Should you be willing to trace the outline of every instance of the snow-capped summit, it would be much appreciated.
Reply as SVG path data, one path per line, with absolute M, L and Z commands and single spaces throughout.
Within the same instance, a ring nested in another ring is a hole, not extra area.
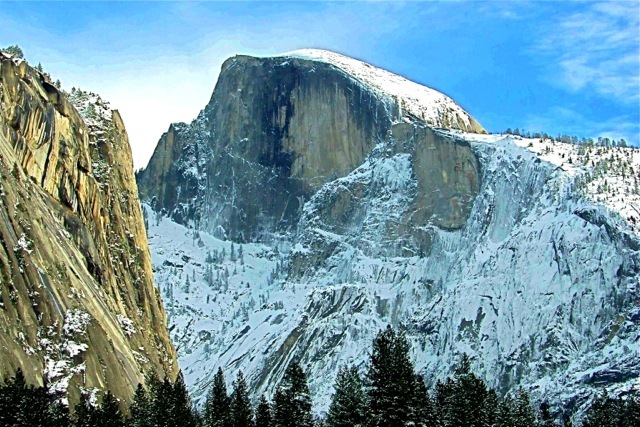
M 416 83 L 401 76 L 356 59 L 326 50 L 314 49 L 301 49 L 281 54 L 280 56 L 323 62 L 330 64 L 342 70 L 349 75 L 359 80 L 382 95 L 396 100 L 400 104 L 402 118 L 423 121 L 431 126 L 445 128 L 456 128 L 481 133 L 485 132 L 481 125 L 477 122 L 451 98 L 432 88 Z

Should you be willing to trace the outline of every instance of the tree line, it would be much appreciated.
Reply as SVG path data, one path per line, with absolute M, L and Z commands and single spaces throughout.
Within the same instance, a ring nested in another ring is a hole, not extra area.
M 44 386 L 37 387 L 27 384 L 21 371 L 4 381 L 0 388 L 0 426 L 23 427 L 324 427 L 545 427 L 573 425 L 568 417 L 558 420 L 545 402 L 535 409 L 523 388 L 502 398 L 472 372 L 469 357 L 463 356 L 451 377 L 444 381 L 439 381 L 430 393 L 422 377 L 417 374 L 410 358 L 410 346 L 405 336 L 388 327 L 373 340 L 372 354 L 364 375 L 354 366 L 342 367 L 338 372 L 328 413 L 323 417 L 313 417 L 312 401 L 304 371 L 298 363 L 290 363 L 270 402 L 263 394 L 253 406 L 244 376 L 240 371 L 232 384 L 232 391 L 228 392 L 223 371 L 218 369 L 200 411 L 193 405 L 182 376 L 174 382 L 152 375 L 145 386 L 139 385 L 125 415 L 119 402 L 108 390 L 97 403 L 91 395 L 83 395 L 72 411 Z M 595 400 L 584 416 L 581 427 L 640 427 L 640 400 L 637 395 L 618 398 L 602 396 Z
M 540 139 L 541 141 L 548 140 L 576 145 L 578 144 L 593 147 L 593 146 L 604 147 L 616 147 L 627 148 L 629 143 L 623 138 L 617 140 L 604 137 L 598 137 L 596 141 L 592 138 L 579 137 L 574 135 L 572 136 L 565 134 L 559 134 L 555 137 L 545 132 L 531 132 L 524 129 L 515 128 L 515 129 L 508 128 L 502 133 L 506 134 L 520 136 L 524 138 L 530 138 Z

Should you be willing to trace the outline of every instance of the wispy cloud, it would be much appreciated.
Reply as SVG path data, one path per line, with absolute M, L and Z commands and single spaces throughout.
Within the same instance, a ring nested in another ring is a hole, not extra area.
M 525 1 L 496 1 L 492 2 L 478 2 L 476 6 L 479 14 L 490 17 L 490 19 L 496 20 L 497 19 L 505 21 L 521 21 L 526 19 L 530 19 L 537 14 L 536 9 L 532 3 Z
M 541 40 L 534 46 L 534 52 L 542 55 L 548 64 L 549 74 L 548 79 L 554 83 L 571 91 L 591 90 L 602 96 L 611 97 L 626 103 L 640 103 L 640 4 L 635 1 L 613 2 L 590 4 L 581 10 L 557 15 L 547 24 L 541 24 Z

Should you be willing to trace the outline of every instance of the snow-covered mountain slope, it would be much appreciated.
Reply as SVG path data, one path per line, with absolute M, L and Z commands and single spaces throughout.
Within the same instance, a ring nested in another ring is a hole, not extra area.
M 430 241 L 421 253 L 414 236 L 395 227 L 411 209 L 417 185 L 410 155 L 399 150 L 394 139 L 379 144 L 359 167 L 346 176 L 328 182 L 305 203 L 297 231 L 266 244 L 235 244 L 231 257 L 231 242 L 218 240 L 204 232 L 191 230 L 145 208 L 149 218 L 149 237 L 156 278 L 166 304 L 172 334 L 186 378 L 196 395 L 201 397 L 218 367 L 224 368 L 229 379 L 241 368 L 255 392 L 270 392 L 290 360 L 299 358 L 308 373 L 318 412 L 326 409 L 336 371 L 344 363 L 365 364 L 371 342 L 377 331 L 388 323 L 406 330 L 412 342 L 414 361 L 429 383 L 445 377 L 462 353 L 471 354 L 476 371 L 504 393 L 521 384 L 539 398 L 581 409 L 595 393 L 605 389 L 617 393 L 640 389 L 639 306 L 640 241 L 637 224 L 639 153 L 637 149 L 586 147 L 506 136 L 441 132 L 453 145 L 457 139 L 469 143 L 481 166 L 481 184 L 463 228 L 449 230 L 425 223 L 419 234 Z M 338 221 L 331 217 L 346 195 L 350 193 L 348 218 Z
M 504 393 L 522 384 L 537 397 L 579 409 L 602 387 L 620 393 L 639 387 L 640 359 L 638 352 L 640 241 L 638 233 L 640 153 L 632 148 L 575 146 L 508 136 L 462 132 L 476 130 L 444 96 L 368 64 L 323 51 L 301 51 L 270 58 L 234 57 L 225 62 L 211 101 L 192 124 L 174 124 L 161 139 L 148 167 L 137 176 L 148 219 L 150 244 L 157 282 L 165 299 L 173 337 L 188 382 L 200 398 L 219 366 L 231 377 L 241 368 L 255 393 L 271 392 L 291 360 L 297 359 L 308 372 L 318 411 L 326 410 L 337 367 L 346 363 L 365 364 L 374 335 L 388 323 L 405 330 L 412 342 L 415 362 L 430 385 L 447 374 L 464 351 L 472 357 L 478 373 Z M 444 110 L 447 120 L 436 121 Z
M 400 106 L 400 116 L 406 120 L 413 120 L 418 119 L 433 127 L 464 129 L 482 133 L 484 129 L 465 111 L 451 98 L 433 89 L 411 81 L 403 77 L 361 61 L 330 51 L 315 49 L 302 49 L 282 54 L 281 56 L 285 57 L 305 59 L 333 65 L 378 92 L 383 96 L 395 99 Z

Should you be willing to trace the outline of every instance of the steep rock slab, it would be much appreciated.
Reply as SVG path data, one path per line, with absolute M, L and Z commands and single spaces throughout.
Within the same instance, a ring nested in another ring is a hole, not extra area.
M 0 199 L 0 280 L 2 284 L 0 300 L 2 375 L 11 375 L 21 367 L 29 381 L 41 384 L 45 378 L 66 400 L 66 392 L 76 401 L 81 390 L 109 389 L 120 399 L 128 402 L 137 384 L 151 371 L 174 378 L 177 372 L 175 354 L 166 329 L 165 313 L 155 289 L 145 231 L 134 178 L 131 153 L 125 129 L 119 114 L 77 92 L 71 95 L 85 117 L 78 112 L 66 95 L 53 86 L 47 78 L 24 63 L 0 53 L 0 165 L 2 192 Z
M 161 139 L 147 167 L 138 178 L 142 198 L 152 200 L 155 210 L 164 210 L 180 223 L 190 223 L 219 236 L 241 241 L 253 241 L 273 232 L 288 232 L 295 228 L 305 202 L 327 181 L 344 176 L 360 165 L 377 144 L 387 138 L 394 123 L 417 120 L 406 105 L 423 106 L 419 101 L 392 95 L 374 85 L 381 76 L 357 75 L 346 72 L 354 67 L 375 69 L 354 59 L 348 69 L 338 61 L 326 62 L 295 54 L 272 58 L 234 57 L 225 62 L 210 103 L 190 126 L 182 124 L 173 125 Z M 426 106 L 421 114 L 437 125 L 482 131 L 481 127 L 450 99 L 435 91 L 402 79 L 406 83 L 430 92 L 425 102 L 442 101 L 442 106 L 432 111 Z M 399 77 L 385 71 L 383 77 Z M 346 58 L 333 54 L 335 58 Z

